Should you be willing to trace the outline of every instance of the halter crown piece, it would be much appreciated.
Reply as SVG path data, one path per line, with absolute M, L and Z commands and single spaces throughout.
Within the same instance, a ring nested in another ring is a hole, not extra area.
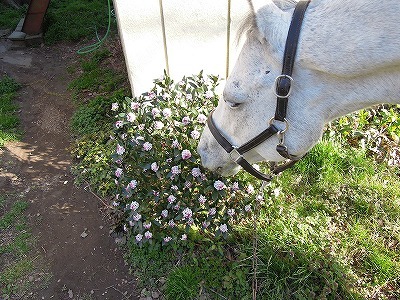
M 239 147 L 231 144 L 220 132 L 216 127 L 212 119 L 212 111 L 208 117 L 207 124 L 212 134 L 217 141 L 229 154 L 231 159 L 238 164 L 245 170 L 257 178 L 266 181 L 271 181 L 274 175 L 278 174 L 295 164 L 301 157 L 295 156 L 290 154 L 284 142 L 284 134 L 289 128 L 289 124 L 286 118 L 288 101 L 292 88 L 293 80 L 292 75 L 301 27 L 305 13 L 310 1 L 301 1 L 297 3 L 294 11 L 289 29 L 284 52 L 282 72 L 275 80 L 275 94 L 277 97 L 275 116 L 270 119 L 268 128 L 252 139 Z M 277 152 L 289 161 L 279 166 L 274 163 L 271 167 L 272 174 L 264 174 L 255 169 L 242 155 L 276 134 L 279 139 L 279 143 L 276 147 Z M 274 125 L 275 121 L 285 122 L 285 128 L 281 131 Z

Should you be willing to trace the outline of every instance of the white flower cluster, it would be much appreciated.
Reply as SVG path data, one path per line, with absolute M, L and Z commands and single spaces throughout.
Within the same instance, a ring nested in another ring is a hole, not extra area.
M 198 230 L 225 237 L 230 232 L 233 224 L 252 211 L 252 207 L 249 203 L 249 195 L 254 194 L 254 188 L 252 184 L 238 180 L 223 179 L 201 168 L 199 158 L 196 152 L 196 145 L 207 122 L 207 116 L 218 99 L 214 92 L 216 79 L 205 80 L 201 75 L 186 78 L 174 86 L 165 78 L 157 82 L 152 91 L 134 99 L 125 98 L 125 103 L 112 103 L 111 110 L 116 113 L 117 119 L 114 124 L 114 134 L 111 139 L 115 146 L 114 160 L 116 164 L 115 173 L 115 182 L 118 188 L 113 203 L 114 210 L 122 210 L 122 215 L 126 217 L 124 230 L 132 232 L 132 236 L 137 244 L 157 242 L 167 245 L 172 242 L 182 243 L 188 240 L 191 235 L 181 230 Z

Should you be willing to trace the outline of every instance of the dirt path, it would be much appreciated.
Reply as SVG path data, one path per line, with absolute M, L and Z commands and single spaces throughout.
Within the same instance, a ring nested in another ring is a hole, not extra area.
M 117 249 L 113 239 L 108 236 L 108 225 L 99 212 L 100 201 L 90 193 L 73 185 L 73 178 L 70 174 L 70 156 L 68 151 L 70 136 L 68 123 L 73 109 L 67 87 L 70 80 L 67 67 L 75 56 L 75 49 L 67 47 L 46 47 L 31 49 L 11 50 L 5 40 L 0 40 L 0 74 L 8 74 L 23 86 L 19 93 L 20 115 L 24 132 L 24 136 L 21 142 L 8 144 L 4 150 L 0 150 L 0 160 L 3 164 L 0 169 L 0 192 L 22 192 L 31 204 L 27 212 L 32 220 L 32 231 L 37 240 L 37 248 L 48 266 L 51 277 L 45 287 L 33 291 L 22 299 L 138 299 L 133 278 L 129 276 L 127 267 L 124 263 L 121 252 Z

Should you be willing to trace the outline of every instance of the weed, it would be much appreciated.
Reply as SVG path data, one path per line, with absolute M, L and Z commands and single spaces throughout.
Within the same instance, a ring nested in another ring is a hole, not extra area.
M 166 293 L 167 299 L 172 300 L 182 300 L 195 299 L 199 294 L 201 277 L 199 269 L 188 266 L 184 267 L 178 268 L 171 272 L 168 278 L 166 285 Z
M 103 31 L 107 27 L 108 21 L 108 13 L 107 1 L 102 0 L 84 1 L 56 0 L 52 0 L 47 11 L 44 26 L 46 44 L 53 44 L 59 41 L 77 41 L 83 38 L 90 37 L 95 37 L 97 31 Z M 114 22 L 111 24 L 113 25 L 112 29 L 116 30 L 116 23 Z
M 17 293 L 21 287 L 20 280 L 28 274 L 34 269 L 32 259 L 26 255 L 32 250 L 33 239 L 25 222 L 24 212 L 28 206 L 27 202 L 23 200 L 11 201 L 12 196 L 7 198 L 1 195 L 0 200 L 1 205 L 4 209 L 4 213 L 0 218 L 0 238 L 1 242 L 0 249 L 0 262 L 4 267 L 0 272 L 0 291 L 3 296 Z
M 33 270 L 33 264 L 31 260 L 23 258 L 8 266 L 0 273 L 0 283 L 2 286 L 2 292 L 6 294 L 10 294 L 16 292 L 16 284 L 18 280 L 24 277 L 28 274 Z
M 3 76 L 0 80 L 0 147 L 4 145 L 4 143 L 8 141 L 17 139 L 19 135 L 19 132 L 17 128 L 19 124 L 19 119 L 16 113 L 18 108 L 18 107 L 14 102 L 15 96 L 15 92 L 19 89 L 20 85 L 11 78 L 7 76 Z
M 334 137 L 342 139 L 350 145 L 354 147 L 366 149 L 368 154 L 380 162 L 384 161 L 390 165 L 400 165 L 400 150 L 398 146 L 400 134 L 400 105 L 380 105 L 367 109 L 361 110 L 355 113 L 342 117 L 328 125 L 326 136 Z
M 77 161 L 72 170 L 73 174 L 76 175 L 76 183 L 81 184 L 86 181 L 90 183 L 94 187 L 94 191 L 104 196 L 109 194 L 115 187 L 110 166 L 112 162 L 111 155 L 114 150 L 114 147 L 110 147 L 107 143 L 109 139 L 109 132 L 100 130 L 99 133 L 87 134 L 76 140 L 71 150 L 72 155 Z
M 80 106 L 76 111 L 73 116 L 71 120 L 71 127 L 73 132 L 81 136 L 87 134 L 92 134 L 98 132 L 100 127 L 104 132 L 112 131 L 112 123 L 111 121 L 113 117 L 109 114 L 110 108 L 112 103 L 115 102 L 115 98 L 121 98 L 121 91 L 115 91 L 112 97 L 99 96 L 93 99 L 88 103 Z
M 137 275 L 140 280 L 138 283 L 139 288 L 145 287 L 149 287 L 151 288 L 156 287 L 157 282 L 161 277 L 166 276 L 170 273 L 173 267 L 175 262 L 178 258 L 176 254 L 171 251 L 162 251 L 159 246 L 154 248 L 148 247 L 139 248 L 136 246 L 131 246 L 134 245 L 134 236 L 128 242 L 127 246 L 128 252 L 127 254 L 128 260 L 134 272 L 134 275 Z
M 74 92 L 74 97 L 77 102 L 78 107 L 71 120 L 71 129 L 78 136 L 72 147 L 71 151 L 77 162 L 73 168 L 73 172 L 76 176 L 76 182 L 79 184 L 86 181 L 94 186 L 94 190 L 100 194 L 105 195 L 115 188 L 114 182 L 110 171 L 112 147 L 108 142 L 112 129 L 112 125 L 114 116 L 110 114 L 111 104 L 122 98 L 128 93 L 123 76 L 104 66 L 105 62 L 110 56 L 110 51 L 107 49 L 97 51 L 87 56 L 80 61 L 81 75 L 71 82 L 70 87 Z
M 13 93 L 17 91 L 20 87 L 21 86 L 10 77 L 5 75 L 4 75 L 0 81 L 0 95 L 5 95 Z
M 78 98 L 77 94 L 81 92 L 86 92 L 89 90 L 93 93 L 98 93 L 96 94 L 104 93 L 108 93 L 112 94 L 113 91 L 117 90 L 123 81 L 122 77 L 120 76 L 110 69 L 103 70 L 98 66 L 90 70 L 88 66 L 88 71 L 84 71 L 84 73 L 79 77 L 71 82 L 69 86 L 70 89 L 74 90 L 74 97 Z M 92 66 L 89 67 L 92 68 Z
M 396 201 L 400 196 L 400 186 L 394 169 L 388 169 L 366 157 L 364 150 L 351 150 L 334 141 L 325 140 L 312 150 L 310 154 L 294 168 L 282 174 L 271 188 L 279 191 L 277 195 L 267 201 L 267 206 L 262 210 L 259 232 L 260 237 L 259 260 L 260 294 L 266 299 L 335 299 L 339 297 L 349 299 L 364 299 L 366 294 L 378 285 L 383 286 L 379 292 L 383 295 L 390 295 L 390 290 L 384 288 L 385 283 L 394 281 L 400 273 L 400 255 L 387 246 L 390 242 L 397 246 L 399 222 L 399 208 Z
M 20 200 L 22 201 L 16 201 L 13 205 L 9 212 L 6 213 L 1 217 L 0 222 L 0 229 L 4 230 L 15 224 L 16 221 L 20 219 L 21 216 L 25 210 L 28 206 L 27 202 Z
M 19 9 L 16 9 L 6 5 L 1 2 L 0 3 L 0 29 L 14 29 L 17 25 L 21 18 L 25 15 L 28 6 L 24 6 Z

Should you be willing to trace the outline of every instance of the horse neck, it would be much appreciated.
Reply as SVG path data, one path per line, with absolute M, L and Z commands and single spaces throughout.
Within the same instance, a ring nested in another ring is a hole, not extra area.
M 302 99 L 309 99 L 306 105 L 303 100 L 302 103 L 297 103 L 297 107 L 301 110 L 308 109 L 315 110 L 316 114 L 324 118 L 324 121 L 327 122 L 358 110 L 382 103 L 400 104 L 400 70 L 378 70 L 374 73 L 346 78 L 316 72 L 313 76 L 309 75 L 301 84 L 302 80 L 300 76 L 299 91 Z

